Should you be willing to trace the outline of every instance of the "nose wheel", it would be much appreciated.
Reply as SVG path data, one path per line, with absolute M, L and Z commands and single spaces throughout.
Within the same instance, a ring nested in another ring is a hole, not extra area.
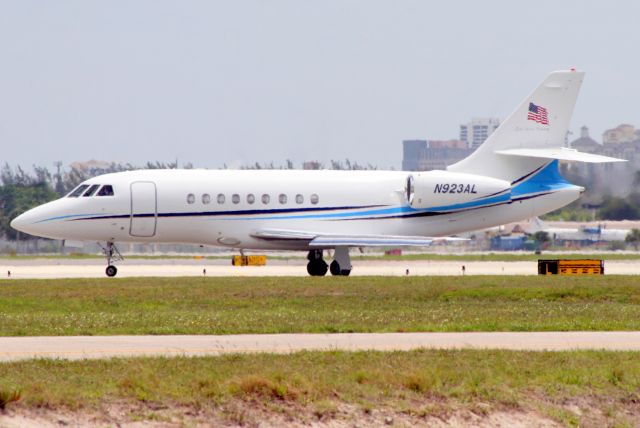
M 117 268 L 113 265 L 109 265 L 106 269 L 106 274 L 108 277 L 112 277 L 116 276 L 117 272 Z
M 107 242 L 105 247 L 99 243 L 106 257 L 107 261 L 107 267 L 105 272 L 108 277 L 115 277 L 117 273 L 117 268 L 113 264 L 114 262 L 124 260 L 121 254 L 113 242 Z

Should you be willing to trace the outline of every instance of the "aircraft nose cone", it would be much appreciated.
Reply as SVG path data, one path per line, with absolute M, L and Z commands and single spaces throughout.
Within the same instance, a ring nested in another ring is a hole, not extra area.
M 33 208 L 25 212 L 18 216 L 9 223 L 11 227 L 21 232 L 35 236 L 56 239 L 63 239 L 61 233 L 65 230 L 61 221 L 51 221 L 58 218 L 62 215 L 64 218 L 64 212 L 60 210 L 59 201 L 53 201 Z
M 26 224 L 25 214 L 21 214 L 10 222 L 10 226 L 14 229 L 19 231 L 24 232 L 24 228 Z
M 10 222 L 10 226 L 14 229 L 27 234 L 38 236 L 39 229 L 38 222 L 41 218 L 38 206 L 25 212 L 15 218 Z

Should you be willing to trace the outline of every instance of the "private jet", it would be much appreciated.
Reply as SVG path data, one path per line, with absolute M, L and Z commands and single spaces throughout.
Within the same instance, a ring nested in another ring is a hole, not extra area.
M 86 180 L 64 197 L 29 210 L 11 221 L 12 228 L 35 236 L 74 241 L 94 241 L 103 245 L 107 263 L 106 273 L 110 278 L 117 274 L 114 262 L 121 259 L 115 243 L 189 243 L 245 250 L 292 250 L 308 252 L 307 272 L 313 276 L 323 276 L 329 271 L 334 275 L 349 275 L 352 269 L 349 250 L 355 247 L 427 246 L 438 240 L 452 240 L 456 234 L 522 220 L 555 210 L 577 199 L 585 189 L 565 181 L 559 171 L 558 162 L 618 162 L 624 160 L 580 152 L 563 147 L 573 109 L 585 74 L 572 69 L 552 73 L 534 90 L 481 146 L 469 156 L 443 170 L 420 172 L 394 171 L 282 170 L 139 170 L 102 175 Z M 333 250 L 333 259 L 329 266 L 322 256 L 327 249 Z

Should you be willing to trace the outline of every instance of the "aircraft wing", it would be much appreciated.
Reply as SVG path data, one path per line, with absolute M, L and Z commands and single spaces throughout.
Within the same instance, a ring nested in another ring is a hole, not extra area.
M 390 235 L 361 235 L 318 233 L 312 232 L 277 229 L 258 229 L 250 235 L 258 239 L 288 241 L 296 241 L 307 242 L 310 247 L 324 247 L 328 248 L 338 246 L 359 247 L 392 246 L 426 246 L 430 245 L 435 241 L 456 241 L 467 240 L 463 238 L 447 237 L 402 236 Z
M 568 161 L 592 163 L 626 162 L 626 160 L 588 153 L 578 151 L 574 149 L 561 147 L 557 148 L 533 149 L 525 148 L 502 150 L 495 151 L 495 153 L 503 155 L 539 158 L 554 159 Z

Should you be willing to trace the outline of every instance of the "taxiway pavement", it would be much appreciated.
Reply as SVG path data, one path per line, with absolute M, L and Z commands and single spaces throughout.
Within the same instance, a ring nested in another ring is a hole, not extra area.
M 118 277 L 226 276 L 307 276 L 305 260 L 299 259 L 270 261 L 266 266 L 233 267 L 228 260 L 151 259 L 128 259 L 118 265 Z M 500 262 L 496 261 L 441 261 L 421 260 L 401 261 L 379 260 L 353 261 L 354 266 L 351 274 L 355 276 L 404 276 L 408 274 L 420 276 L 461 275 L 463 264 L 467 275 L 537 275 L 537 261 Z M 66 259 L 24 259 L 17 261 L 0 261 L 0 277 L 22 278 L 39 279 L 66 278 L 100 278 L 105 276 L 105 264 L 101 260 L 93 259 L 76 260 Z M 640 274 L 640 262 L 631 260 L 613 260 L 604 262 L 606 274 L 619 274 L 636 275 Z
M 38 358 L 49 358 L 73 360 L 118 357 L 163 356 L 191 356 L 220 355 L 234 353 L 287 353 L 305 350 L 343 350 L 347 351 L 368 350 L 386 351 L 420 349 L 496 349 L 534 351 L 544 351 L 585 350 L 640 351 L 640 332 L 500 332 L 420 333 L 365 333 L 319 334 L 209 335 L 136 336 L 70 336 L 48 337 L 0 337 L 0 361 L 11 361 Z

